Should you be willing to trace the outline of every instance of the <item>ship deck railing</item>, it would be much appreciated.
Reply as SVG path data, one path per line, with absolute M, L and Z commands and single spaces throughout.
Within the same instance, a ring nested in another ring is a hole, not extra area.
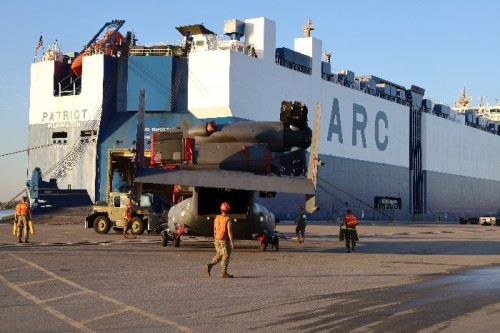
M 285 60 L 276 57 L 275 59 L 275 63 L 280 66 L 300 72 L 309 75 L 311 75 L 312 71 L 313 70 L 309 67 L 301 65 Z
M 364 87 L 362 88 L 358 86 L 355 82 L 351 82 L 345 79 L 346 78 L 338 79 L 337 75 L 333 74 L 322 73 L 322 79 L 330 82 L 344 86 L 349 88 L 363 92 L 370 95 L 374 96 L 401 104 L 401 105 L 410 106 L 410 102 L 404 99 L 399 98 L 399 97 L 386 94 L 380 93 L 375 90 L 368 87 Z
M 493 128 L 483 125 L 476 124 L 475 122 L 470 122 L 472 121 L 465 120 L 465 121 L 464 125 L 496 135 L 500 135 L 500 131 L 498 131 Z M 432 110 L 430 110 L 424 107 L 422 107 L 421 112 L 427 113 L 448 120 L 457 122 L 459 121 L 451 119 L 449 115 L 440 112 L 436 112 Z

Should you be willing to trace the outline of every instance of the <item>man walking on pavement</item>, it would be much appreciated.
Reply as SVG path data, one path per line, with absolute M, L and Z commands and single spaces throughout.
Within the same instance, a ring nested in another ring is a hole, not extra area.
M 129 191 L 128 197 L 128 201 L 125 212 L 124 220 L 123 233 L 123 237 L 126 238 L 137 238 L 133 235 L 132 230 L 132 225 L 131 227 L 132 221 L 131 223 L 132 217 L 132 208 L 133 204 L 132 200 L 131 191 Z M 130 235 L 127 235 L 127 231 L 129 231 L 130 229 Z
M 27 197 L 23 196 L 21 201 L 16 207 L 14 219 L 17 224 L 17 232 L 18 242 L 22 244 L 22 236 L 24 230 L 24 242 L 29 243 L 28 239 L 29 239 L 30 228 L 29 223 L 32 218 L 31 211 L 29 205 L 27 201 Z
M 348 253 L 355 252 L 356 241 L 358 238 L 356 228 L 357 224 L 358 226 L 358 221 L 356 217 L 352 212 L 350 209 L 347 209 L 345 218 L 344 219 L 344 223 L 346 228 L 345 231 L 345 239 L 347 251 Z M 352 244 L 352 249 L 351 247 Z
M 304 242 L 306 223 L 306 215 L 304 211 L 304 207 L 299 205 L 298 209 L 298 213 L 294 223 L 296 226 L 296 233 L 297 241 L 300 243 Z
M 231 278 L 235 277 L 227 272 L 231 251 L 234 247 L 233 243 L 232 224 L 228 214 L 230 207 L 227 202 L 223 202 L 220 208 L 221 214 L 216 216 L 214 223 L 214 236 L 215 240 L 214 242 L 216 253 L 211 262 L 206 265 L 206 272 L 209 277 L 212 267 L 221 261 L 222 271 L 221 278 Z

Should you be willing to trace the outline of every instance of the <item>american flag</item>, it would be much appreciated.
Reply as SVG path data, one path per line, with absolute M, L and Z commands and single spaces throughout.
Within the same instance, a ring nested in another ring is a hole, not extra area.
M 42 35 L 40 35 L 40 37 L 35 49 L 35 51 L 36 53 L 38 49 L 43 46 L 43 42 Z

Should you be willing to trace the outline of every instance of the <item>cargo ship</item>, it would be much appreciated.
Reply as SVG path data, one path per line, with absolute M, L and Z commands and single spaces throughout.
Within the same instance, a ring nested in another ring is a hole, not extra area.
M 425 89 L 416 85 L 406 86 L 369 74 L 359 75 L 348 69 L 334 69 L 330 53 L 323 50 L 322 41 L 312 35 L 314 27 L 310 19 L 303 26 L 291 49 L 276 45 L 276 23 L 267 17 L 242 20 L 228 20 L 222 23 L 223 34 L 218 34 L 199 24 L 176 27 L 183 41 L 178 44 L 140 45 L 133 32 L 120 30 L 126 22 L 118 20 L 106 22 L 79 52 L 63 52 L 57 42 L 50 46 L 31 66 L 29 125 L 29 170 L 40 169 L 44 178 L 54 179 L 60 186 L 86 190 L 92 201 L 105 200 L 111 191 L 124 189 L 132 183 L 139 105 L 139 91 L 145 89 L 144 147 L 146 155 L 150 154 L 151 133 L 171 128 L 186 128 L 213 120 L 224 123 L 247 120 L 278 121 L 281 101 L 300 101 L 309 107 L 311 120 L 317 104 L 322 110 L 319 150 L 324 165 L 318 172 L 317 203 L 322 209 L 309 218 L 320 220 L 334 220 L 350 208 L 361 218 L 372 220 L 449 220 L 464 216 L 496 216 L 499 210 L 500 174 L 496 170 L 499 160 L 494 148 L 500 144 L 500 123 L 478 108 L 469 107 L 468 103 L 452 106 L 440 104 L 425 96 Z M 298 196 L 279 194 L 274 199 L 258 198 L 282 219 L 292 219 L 304 198 Z

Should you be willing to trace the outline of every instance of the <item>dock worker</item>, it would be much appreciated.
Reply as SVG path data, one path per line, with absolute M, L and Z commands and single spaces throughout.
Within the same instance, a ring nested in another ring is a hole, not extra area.
M 304 211 L 304 207 L 302 205 L 298 207 L 298 213 L 294 223 L 296 226 L 296 233 L 297 241 L 300 243 L 304 242 L 306 225 L 307 224 L 306 215 Z
M 355 252 L 356 240 L 357 242 L 358 238 L 356 227 L 358 225 L 358 221 L 356 217 L 349 208 L 348 210 L 347 208 L 346 214 L 343 225 L 345 225 L 345 240 L 347 251 L 348 253 Z
M 231 251 L 234 247 L 233 241 L 232 224 L 229 216 L 228 215 L 230 208 L 229 204 L 227 202 L 223 202 L 220 207 L 221 214 L 217 215 L 214 221 L 214 236 L 215 240 L 214 242 L 216 253 L 211 262 L 206 265 L 206 272 L 210 277 L 210 273 L 213 266 L 220 262 L 222 267 L 221 278 L 231 278 L 235 277 L 227 272 Z
M 30 228 L 29 223 L 32 219 L 31 210 L 26 196 L 23 196 L 20 203 L 17 204 L 16 207 L 14 219 L 17 224 L 17 232 L 18 242 L 22 244 L 22 237 L 24 231 L 24 242 L 29 243 L 28 239 L 29 239 Z
M 137 238 L 133 235 L 132 230 L 132 209 L 133 205 L 132 196 L 132 191 L 129 191 L 128 196 L 127 194 L 128 200 L 126 207 L 124 219 L 123 233 L 123 237 L 126 238 Z M 130 235 L 127 235 L 127 233 L 130 229 Z

